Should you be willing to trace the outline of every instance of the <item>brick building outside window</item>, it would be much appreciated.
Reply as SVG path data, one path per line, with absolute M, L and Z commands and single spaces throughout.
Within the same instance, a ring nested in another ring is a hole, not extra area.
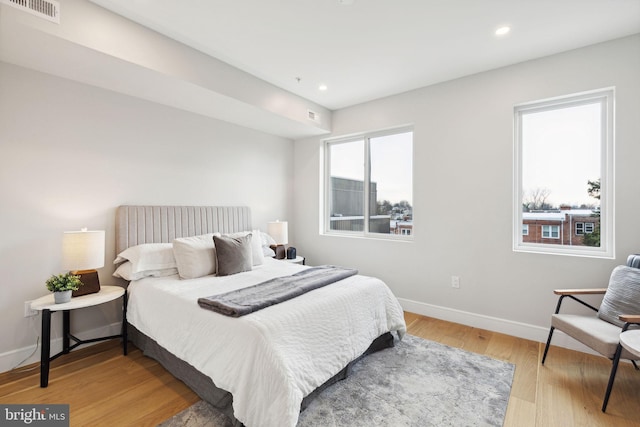
M 593 233 L 600 225 L 600 216 L 596 214 L 594 210 L 590 209 L 575 209 L 562 207 L 561 209 L 540 211 L 523 212 L 522 216 L 523 222 L 523 230 L 522 241 L 532 243 L 552 244 L 578 246 L 584 246 L 583 238 L 587 234 Z

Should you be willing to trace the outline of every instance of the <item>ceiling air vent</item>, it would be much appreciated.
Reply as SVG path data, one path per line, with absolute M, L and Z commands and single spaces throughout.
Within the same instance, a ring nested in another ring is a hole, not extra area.
M 308 110 L 308 119 L 318 123 L 320 123 L 320 117 L 318 113 L 314 112 L 315 111 Z
M 24 11 L 39 17 L 55 23 L 60 23 L 60 3 L 53 0 L 0 0 L 0 3 L 5 4 Z

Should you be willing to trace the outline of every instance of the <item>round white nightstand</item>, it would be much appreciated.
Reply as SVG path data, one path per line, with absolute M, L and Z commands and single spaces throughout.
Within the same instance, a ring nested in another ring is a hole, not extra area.
M 620 344 L 628 351 L 634 355 L 640 357 L 640 330 L 629 330 L 620 334 Z
M 292 263 L 297 264 L 305 265 L 305 258 L 301 256 L 296 256 L 296 258 L 292 259 L 288 259 L 286 258 L 281 260 Z
M 32 301 L 31 304 L 31 309 L 41 311 L 47 309 L 51 311 L 57 311 L 70 310 L 98 305 L 122 297 L 125 292 L 124 288 L 117 286 L 101 286 L 100 291 L 96 293 L 75 297 L 73 297 L 68 303 L 56 304 L 54 301 L 54 297 L 53 292 L 47 295 Z
M 32 301 L 30 309 L 42 311 L 42 327 L 41 366 L 41 387 L 48 387 L 49 367 L 50 361 L 82 344 L 117 338 L 123 338 L 123 353 L 127 356 L 127 340 L 126 317 L 127 295 L 125 288 L 117 286 L 101 286 L 100 291 L 96 293 L 75 297 L 66 303 L 56 304 L 52 293 Z M 123 318 L 121 334 L 85 340 L 81 340 L 73 336 L 70 332 L 70 311 L 72 310 L 94 306 L 118 299 L 123 297 Z M 51 313 L 57 311 L 63 311 L 63 348 L 61 352 L 53 356 L 50 355 Z M 69 344 L 72 339 L 75 343 L 73 345 Z

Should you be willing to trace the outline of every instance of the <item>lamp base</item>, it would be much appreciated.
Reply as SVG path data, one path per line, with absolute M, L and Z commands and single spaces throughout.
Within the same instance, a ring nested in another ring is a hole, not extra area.
M 286 256 L 286 251 L 284 245 L 271 245 L 270 247 L 275 253 L 276 254 L 274 258 L 277 259 L 284 259 Z
M 80 279 L 84 286 L 80 286 L 78 290 L 72 292 L 72 297 L 75 297 L 100 292 L 100 286 L 98 274 L 97 270 L 84 270 L 72 271 L 73 274 L 80 276 Z

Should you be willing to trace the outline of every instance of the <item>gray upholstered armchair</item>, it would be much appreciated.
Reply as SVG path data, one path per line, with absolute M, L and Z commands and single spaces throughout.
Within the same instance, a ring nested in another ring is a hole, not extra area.
M 608 287 L 599 289 L 566 289 L 553 291 L 559 298 L 555 312 L 552 316 L 551 327 L 542 360 L 544 364 L 550 345 L 554 330 L 557 329 L 586 345 L 614 362 L 601 411 L 605 412 L 615 375 L 619 359 L 630 359 L 638 370 L 635 361 L 640 359 L 620 346 L 619 336 L 623 330 L 636 323 L 638 317 L 632 315 L 640 315 L 640 268 L 640 255 L 630 255 L 625 266 L 619 266 L 614 269 L 611 275 Z M 584 315 L 570 314 L 560 314 L 560 310 L 563 300 L 567 297 L 593 310 L 593 314 Z M 580 299 L 581 295 L 605 294 L 600 307 L 596 308 Z

